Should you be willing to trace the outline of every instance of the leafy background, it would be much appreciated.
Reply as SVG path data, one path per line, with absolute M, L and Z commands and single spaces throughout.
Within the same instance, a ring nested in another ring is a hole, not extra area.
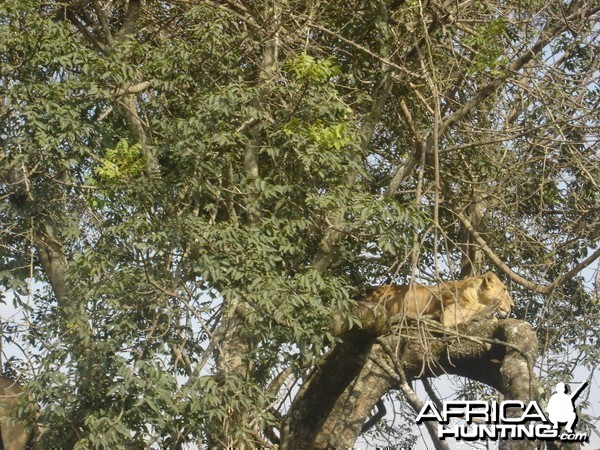
M 549 385 L 573 378 L 574 367 L 594 372 L 598 359 L 598 264 L 592 256 L 599 241 L 598 106 L 598 7 L 592 2 L 467 2 L 369 1 L 364 2 L 98 1 L 67 3 L 6 0 L 0 7 L 0 262 L 2 298 L 24 312 L 22 321 L 3 317 L 3 340 L 20 349 L 4 360 L 4 372 L 20 377 L 43 407 L 40 422 L 50 427 L 44 443 L 72 448 L 131 447 L 143 443 L 165 448 L 204 441 L 221 432 L 236 447 L 263 445 L 311 367 L 333 342 L 330 323 L 371 285 L 412 280 L 428 283 L 493 269 L 508 283 L 517 305 L 514 315 L 534 325 L 543 351 L 536 369 Z M 457 213 L 464 215 L 506 268 L 504 272 L 472 239 Z M 411 436 L 383 425 L 374 432 L 388 442 L 408 445 Z M 579 417 L 584 430 L 592 430 L 597 411 Z M 546 296 L 531 288 L 561 281 Z M 465 385 L 464 395 L 480 395 L 481 386 Z M 563 279 L 577 264 L 590 267 Z M 409 413 L 395 400 L 400 417 Z M 530 281 L 524 287 L 510 273 Z

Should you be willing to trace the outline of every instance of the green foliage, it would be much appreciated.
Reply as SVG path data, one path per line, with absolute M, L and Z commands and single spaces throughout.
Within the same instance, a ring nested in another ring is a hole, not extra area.
M 505 39 L 507 31 L 507 26 L 504 18 L 497 18 L 482 25 L 477 28 L 476 33 L 465 38 L 464 42 L 466 46 L 473 48 L 475 54 L 468 69 L 468 74 L 475 75 L 481 72 L 487 72 L 493 75 L 500 75 L 506 64 L 505 49 Z
M 341 73 L 340 69 L 335 63 L 332 57 L 322 60 L 317 59 L 305 52 L 302 52 L 287 63 L 287 67 L 294 75 L 298 80 L 303 81 L 322 82 Z
M 105 155 L 101 160 L 101 164 L 94 168 L 94 172 L 98 175 L 101 180 L 105 180 L 109 182 L 125 182 L 141 174 L 146 164 L 143 154 L 141 144 L 136 144 L 130 147 L 126 140 L 120 140 L 114 149 L 107 149 Z
M 480 90 L 541 33 L 540 23 L 561 23 L 550 7 L 476 2 L 462 10 L 448 4 L 442 12 L 410 0 L 388 11 L 390 2 L 320 3 L 317 11 L 302 2 L 281 3 L 275 14 L 265 2 L 248 2 L 244 10 L 205 2 L 146 2 L 132 34 L 119 34 L 127 10 L 119 3 L 74 5 L 7 0 L 0 4 L 0 279 L 3 291 L 19 293 L 12 301 L 30 314 L 24 327 L 4 325 L 29 352 L 19 366 L 30 372 L 30 390 L 43 406 L 40 420 L 49 427 L 46 446 L 73 448 L 177 448 L 188 443 L 207 444 L 212 436 L 226 434 L 233 447 L 263 448 L 267 427 L 278 425 L 297 389 L 334 340 L 330 325 L 337 314 L 347 315 L 365 285 L 406 280 L 414 272 L 426 280 L 459 275 L 466 236 L 455 214 L 479 200 L 483 215 L 478 231 L 501 259 L 518 273 L 539 283 L 557 279 L 599 243 L 596 141 L 597 83 L 589 81 L 595 65 L 589 46 L 598 32 L 559 35 L 544 51 L 560 62 L 551 69 L 532 58 L 527 76 L 508 81 L 479 103 Z M 596 358 L 598 299 L 589 293 L 589 282 L 576 277 L 547 299 L 512 285 L 519 316 L 535 324 L 549 360 L 577 340 L 586 364 Z M 68 306 L 58 306 L 51 277 L 38 256 L 49 247 L 67 259 Z M 248 343 L 239 356 L 245 376 L 225 373 L 227 324 L 241 310 L 235 334 Z M 433 154 L 436 98 L 444 126 Z M 330 263 L 324 271 L 315 270 L 315 261 L 330 246 Z M 147 88 L 126 95 L 127 90 L 148 84 Z M 574 326 L 556 327 L 566 317 Z M 291 378 L 285 383 L 277 378 L 282 371 Z M 554 373 L 563 377 L 565 368 L 556 365 Z M 310 13 L 314 23 L 298 21 Z M 275 57 L 266 51 L 277 43 Z

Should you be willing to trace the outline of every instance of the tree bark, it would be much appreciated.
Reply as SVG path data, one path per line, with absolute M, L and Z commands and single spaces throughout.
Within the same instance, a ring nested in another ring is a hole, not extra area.
M 461 231 L 460 235 L 462 251 L 461 270 L 459 278 L 462 279 L 474 276 L 480 275 L 482 271 L 484 256 L 483 252 L 472 236 L 468 229 L 461 223 Z M 474 229 L 479 230 L 483 221 L 483 209 L 481 196 L 477 193 L 473 192 L 471 201 L 463 213 L 468 218 Z
M 485 383 L 499 390 L 506 398 L 526 402 L 538 398 L 537 382 L 532 371 L 532 364 L 537 355 L 538 347 L 536 336 L 530 325 L 524 322 L 512 319 L 500 321 L 484 317 L 456 330 L 445 329 L 436 323 L 428 321 L 394 330 L 394 333 L 376 338 L 371 337 L 379 331 L 385 333 L 386 326 L 381 322 L 371 321 L 373 328 L 350 334 L 327 355 L 323 363 L 313 371 L 298 394 L 282 427 L 281 449 L 289 450 L 311 448 L 316 449 L 352 447 L 357 439 L 369 413 L 380 398 L 391 389 L 399 389 L 401 382 L 447 374 L 456 374 Z M 540 444 L 533 441 L 507 441 L 502 444 L 503 449 L 532 449 Z

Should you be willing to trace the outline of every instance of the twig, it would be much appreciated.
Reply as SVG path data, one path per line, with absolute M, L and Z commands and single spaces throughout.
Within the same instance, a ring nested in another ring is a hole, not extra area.
M 579 272 L 600 257 L 600 248 L 596 249 L 590 256 L 559 277 L 552 283 L 544 285 L 535 283 L 524 278 L 515 272 L 498 257 L 481 236 L 474 228 L 470 222 L 460 211 L 454 210 L 453 212 L 463 224 L 467 230 L 495 265 L 500 269 L 514 282 L 536 293 L 547 295 L 551 294 L 556 288 L 572 278 Z
M 415 412 L 422 410 L 424 406 L 423 402 L 418 397 L 412 388 L 408 384 L 404 370 L 396 357 L 392 349 L 382 340 L 378 339 L 378 342 L 394 364 L 394 368 L 399 380 L 399 388 L 406 398 L 408 402 Z M 437 435 L 437 431 L 433 422 L 429 421 L 425 421 L 425 425 L 429 433 L 436 450 L 451 450 L 447 443 L 440 440 Z

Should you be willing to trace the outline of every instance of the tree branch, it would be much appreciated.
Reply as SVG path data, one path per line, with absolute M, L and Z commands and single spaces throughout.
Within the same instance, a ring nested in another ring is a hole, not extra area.
M 151 86 L 153 82 L 147 81 L 132 85 L 123 87 L 116 90 L 114 96 L 118 97 L 131 94 L 137 94 L 142 92 Z
M 394 364 L 395 371 L 399 379 L 399 389 L 404 395 L 407 401 L 414 411 L 417 412 L 423 409 L 424 404 L 418 397 L 414 391 L 409 385 L 402 365 L 399 361 L 395 351 L 389 346 L 385 340 L 381 339 L 378 342 Z M 433 422 L 427 421 L 426 420 L 425 425 L 430 435 L 432 441 L 436 450 L 451 450 L 446 442 L 439 439 L 437 435 L 437 428 Z
M 93 45 L 102 53 L 107 53 L 109 47 L 103 42 L 81 22 L 75 13 L 69 8 L 66 12 L 66 16 L 69 21 L 86 37 L 89 42 Z
M 400 389 L 417 412 L 423 404 L 408 384 L 412 380 L 424 377 L 434 377 L 448 373 L 467 377 L 487 384 L 498 389 L 510 399 L 525 401 L 537 398 L 535 375 L 530 369 L 539 349 L 534 331 L 528 323 L 513 319 L 498 321 L 483 319 L 471 322 L 458 334 L 438 329 L 439 323 L 423 323 L 420 329 L 404 329 L 401 335 L 393 333 L 374 339 L 356 334 L 346 337 L 332 350 L 299 390 L 282 427 L 281 450 L 311 448 L 352 447 L 369 414 L 384 394 L 391 389 Z M 519 447 L 523 443 L 517 441 L 509 443 L 509 448 L 535 448 L 535 441 Z M 426 339 L 419 333 L 426 333 Z
M 136 29 L 137 23 L 141 15 L 142 8 L 142 4 L 141 0 L 129 0 L 127 9 L 125 17 L 123 24 L 121 28 L 117 33 L 115 39 L 121 41 L 129 37 L 135 33 Z
M 452 211 L 462 223 L 466 229 L 496 266 L 500 269 L 514 282 L 536 293 L 547 295 L 551 294 L 556 288 L 575 276 L 579 272 L 600 257 L 600 248 L 595 250 L 591 255 L 555 280 L 555 281 L 549 284 L 543 285 L 532 282 L 522 277 L 514 271 L 500 259 L 487 243 L 475 229 L 467 218 L 463 214 L 458 211 Z
M 106 41 L 109 47 L 113 44 L 113 38 L 107 18 L 98 0 L 91 0 L 94 7 L 95 12 L 101 27 Z
M 347 44 L 352 46 L 370 56 L 376 59 L 387 66 L 395 69 L 404 74 L 415 78 L 419 79 L 422 77 L 418 73 L 410 71 L 404 67 L 398 65 L 386 58 L 373 52 L 367 48 L 351 40 L 344 37 L 338 33 L 320 25 L 313 23 L 308 23 L 309 27 L 322 31 L 334 37 Z
M 569 17 L 565 17 L 563 22 L 542 33 L 543 35 L 531 48 L 525 51 L 511 64 L 506 69 L 503 74 L 498 76 L 478 90 L 472 99 L 466 102 L 464 106 L 445 118 L 441 125 L 440 134 L 442 134 L 451 126 L 462 119 L 471 111 L 494 93 L 511 75 L 520 70 L 532 59 L 537 55 L 557 36 L 569 28 L 569 20 L 580 13 L 577 9 Z
M 569 28 L 569 20 L 581 14 L 580 8 L 577 7 L 580 2 L 576 1 L 570 7 L 571 14 L 559 24 L 542 33 L 543 35 L 531 48 L 526 50 L 499 75 L 476 91 L 472 98 L 456 111 L 444 117 L 439 125 L 437 135 L 441 136 L 453 125 L 460 121 L 483 102 L 491 96 L 516 72 L 520 70 L 537 55 L 541 53 L 544 49 L 555 37 Z M 423 150 L 417 149 L 401 164 L 397 167 L 385 192 L 384 196 L 388 197 L 394 195 L 404 179 L 410 175 L 419 161 L 419 157 L 422 152 L 431 153 L 435 143 L 431 131 L 427 136 Z M 399 69 L 394 64 L 390 66 Z M 593 14 L 594 10 L 589 13 Z
M 319 248 L 314 258 L 312 264 L 316 271 L 323 274 L 329 267 L 334 259 L 336 250 L 344 235 L 344 224 L 343 222 L 344 210 L 337 212 L 337 216 L 328 218 L 328 222 L 330 226 L 321 240 Z M 370 110 L 365 116 L 361 129 L 362 140 L 361 144 L 363 149 L 367 149 L 373 137 L 375 127 L 381 116 L 383 108 L 390 96 L 393 83 L 391 81 L 389 74 L 385 74 L 381 81 L 374 87 L 372 95 L 373 99 Z M 355 184 L 357 175 L 354 170 L 346 176 L 346 188 L 350 188 Z
M 369 418 L 362 427 L 360 433 L 363 434 L 365 433 L 378 423 L 380 419 L 381 419 L 385 416 L 387 412 L 384 401 L 381 398 L 376 404 L 377 411 L 373 416 Z

